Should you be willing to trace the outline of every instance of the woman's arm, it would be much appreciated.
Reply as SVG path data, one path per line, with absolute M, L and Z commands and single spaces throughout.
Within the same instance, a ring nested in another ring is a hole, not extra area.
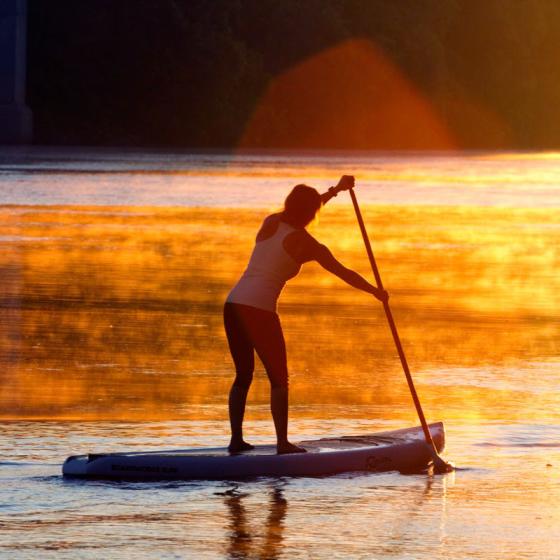
M 354 176 L 347 175 L 343 175 L 336 186 L 331 186 L 326 192 L 321 195 L 322 204 L 324 205 L 332 198 L 336 196 L 340 191 L 344 190 L 348 190 L 354 187 L 355 181 Z
M 315 260 L 325 269 L 340 278 L 348 284 L 356 288 L 373 295 L 380 301 L 385 302 L 389 299 L 389 295 L 385 290 L 381 290 L 375 287 L 359 274 L 352 270 L 347 268 L 340 263 L 326 246 L 320 245 L 317 250 L 315 256 Z

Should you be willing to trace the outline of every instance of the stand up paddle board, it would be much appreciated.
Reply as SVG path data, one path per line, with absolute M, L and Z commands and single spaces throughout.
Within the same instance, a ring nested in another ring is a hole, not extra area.
M 150 452 L 96 453 L 68 457 L 62 467 L 63 476 L 97 479 L 140 481 L 167 480 L 195 480 L 238 479 L 265 476 L 280 477 L 321 476 L 354 471 L 368 471 L 377 472 L 395 470 L 403 472 L 419 472 L 431 465 L 432 455 L 420 427 L 382 432 L 369 435 L 346 436 L 303 441 L 296 444 L 306 449 L 307 453 L 277 455 L 275 445 L 257 445 L 253 450 L 231 455 L 226 448 L 196 448 Z M 444 428 L 441 422 L 429 426 L 435 444 L 439 453 L 443 450 L 445 442 Z

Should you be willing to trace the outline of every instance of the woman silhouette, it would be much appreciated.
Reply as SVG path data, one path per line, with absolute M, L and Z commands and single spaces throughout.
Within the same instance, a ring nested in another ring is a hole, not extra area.
M 263 363 L 271 384 L 271 409 L 277 437 L 277 450 L 278 454 L 305 452 L 305 450 L 289 442 L 287 437 L 288 415 L 288 376 L 286 350 L 282 329 L 276 310 L 277 300 L 286 281 L 297 275 L 303 263 L 314 260 L 327 270 L 340 278 L 350 285 L 373 295 L 381 301 L 387 301 L 388 293 L 372 285 L 359 274 L 343 266 L 332 254 L 328 248 L 315 240 L 304 228 L 312 221 L 321 207 L 339 192 L 354 187 L 354 176 L 343 176 L 335 187 L 331 187 L 322 195 L 313 188 L 305 185 L 296 185 L 286 199 L 283 211 L 269 216 L 264 221 L 256 237 L 256 243 L 246 270 L 228 295 L 224 308 L 224 324 L 229 346 L 236 370 L 236 376 L 229 395 L 229 412 L 231 428 L 231 439 L 228 449 L 233 453 L 253 449 L 252 445 L 244 441 L 242 427 L 247 395 L 253 376 L 255 350 Z

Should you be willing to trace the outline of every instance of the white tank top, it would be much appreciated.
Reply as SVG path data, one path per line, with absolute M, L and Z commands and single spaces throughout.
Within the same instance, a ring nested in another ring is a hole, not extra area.
M 271 237 L 256 243 L 248 265 L 240 279 L 230 292 L 226 300 L 228 302 L 247 305 L 269 311 L 275 312 L 278 298 L 287 280 L 296 276 L 301 267 L 286 251 L 283 246 L 283 242 L 286 236 L 297 230 L 281 220 L 276 231 Z

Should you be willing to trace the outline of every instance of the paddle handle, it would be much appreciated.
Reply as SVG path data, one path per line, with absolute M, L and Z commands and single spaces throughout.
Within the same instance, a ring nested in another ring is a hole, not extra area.
M 383 302 L 385 313 L 393 338 L 412 397 L 424 434 L 426 441 L 437 457 L 437 449 L 430 432 L 419 400 L 409 368 L 388 301 Z M 383 290 L 383 285 L 364 223 L 354 190 L 352 187 L 349 191 L 361 232 L 371 266 L 376 282 L 378 288 Z

